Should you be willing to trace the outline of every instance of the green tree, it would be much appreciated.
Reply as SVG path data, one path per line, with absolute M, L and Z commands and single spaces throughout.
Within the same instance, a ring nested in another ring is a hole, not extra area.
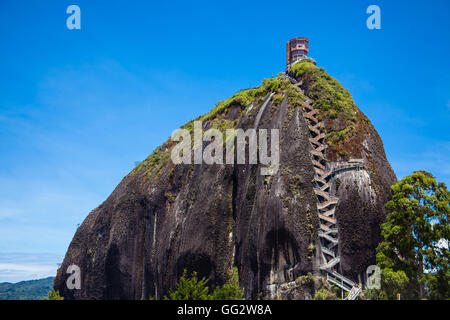
M 164 297 L 165 300 L 210 300 L 209 289 L 207 285 L 208 279 L 204 278 L 198 280 L 197 272 L 193 272 L 190 278 L 187 278 L 187 270 L 185 269 L 177 285 L 176 290 L 170 289 L 168 297 Z
M 437 183 L 435 178 L 429 173 L 424 171 L 418 171 L 406 177 L 391 187 L 392 199 L 385 206 L 389 212 L 386 222 L 380 227 L 383 239 L 377 249 L 377 262 L 382 271 L 382 289 L 390 299 L 395 299 L 396 293 L 401 293 L 405 299 L 420 299 L 424 298 L 441 299 L 449 297 L 449 250 L 448 246 L 450 227 L 448 222 L 450 194 L 444 183 Z
M 239 278 L 238 271 L 237 267 L 233 267 L 232 271 L 231 276 L 228 282 L 221 286 L 216 287 L 213 293 L 211 298 L 214 300 L 243 300 L 244 298 L 243 290 L 239 286 Z
M 48 293 L 48 298 L 44 298 L 43 300 L 64 300 L 64 298 L 60 296 L 59 291 L 55 291 L 54 288 Z
M 211 295 L 209 292 L 209 288 L 207 285 L 208 279 L 204 278 L 198 281 L 198 275 L 194 271 L 189 279 L 185 269 L 178 283 L 175 290 L 171 289 L 169 291 L 169 295 L 163 298 L 167 300 L 244 300 L 243 291 L 239 286 L 238 270 L 235 266 L 232 270 L 230 280 L 222 286 L 217 286 Z M 155 298 L 150 297 L 150 301 Z

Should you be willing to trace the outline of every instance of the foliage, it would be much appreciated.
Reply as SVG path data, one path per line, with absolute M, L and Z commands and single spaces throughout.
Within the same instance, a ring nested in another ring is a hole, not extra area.
M 294 107 L 301 107 L 303 103 L 305 100 L 301 93 L 295 88 L 290 83 L 289 86 L 286 91 L 289 104 Z
M 337 300 L 337 297 L 335 293 L 330 291 L 325 288 L 322 288 L 318 290 L 314 296 L 313 300 Z
M 239 287 L 239 283 L 238 268 L 234 267 L 229 281 L 222 286 L 216 287 L 211 297 L 214 300 L 244 300 L 243 290 Z
M 187 277 L 187 270 L 185 270 L 177 285 L 176 290 L 170 289 L 168 297 L 164 297 L 165 300 L 243 300 L 243 291 L 239 286 L 238 270 L 235 266 L 232 271 L 229 281 L 222 286 L 217 286 L 211 295 L 209 292 L 209 288 L 207 285 L 208 279 L 204 278 L 198 281 L 198 276 L 196 272 L 193 272 L 190 278 Z
M 335 143 L 344 140 L 347 135 L 354 130 L 354 127 L 351 125 L 340 131 L 332 131 L 327 134 L 327 141 L 333 143 Z
M 148 157 L 137 166 L 132 172 L 133 175 L 140 171 L 142 166 L 145 166 L 147 175 L 150 176 L 154 174 L 157 175 L 160 171 L 168 162 L 170 158 L 170 150 L 163 151 L 163 146 L 160 146 Z
M 398 294 L 402 294 L 402 296 L 407 297 L 404 293 L 408 290 L 409 279 L 406 274 L 403 270 L 399 270 L 395 271 L 390 268 L 383 268 L 381 271 L 381 280 L 382 278 L 381 286 L 384 290 L 378 290 L 378 295 L 383 299 L 396 299 Z
M 44 300 L 64 300 L 64 298 L 60 296 L 59 291 L 55 291 L 52 287 L 52 290 L 48 293 L 48 297 L 43 299 Z
M 291 70 L 297 78 L 301 77 L 311 83 L 309 94 L 310 98 L 313 100 L 313 106 L 324 112 L 328 112 L 332 114 L 340 113 L 344 114 L 346 119 L 352 119 L 354 115 L 355 106 L 352 98 L 350 94 L 338 81 L 327 74 L 323 68 L 316 67 L 313 63 L 306 60 L 298 63 L 292 66 Z
M 176 290 L 170 289 L 169 292 L 169 296 L 164 298 L 166 300 L 209 300 L 209 289 L 207 285 L 208 280 L 205 277 L 198 281 L 197 273 L 193 272 L 190 278 L 187 278 L 187 270 L 185 269 L 177 285 Z
M 327 74 L 323 68 L 318 68 L 312 62 L 305 60 L 296 64 L 291 67 L 291 71 L 298 80 L 302 81 L 305 92 L 312 100 L 312 106 L 319 110 L 318 119 L 333 119 L 327 126 L 327 135 L 326 140 L 330 147 L 337 147 L 338 144 L 342 144 L 346 137 L 352 136 L 355 132 L 355 124 L 357 121 L 356 113 L 357 108 L 350 94 L 338 81 Z M 345 151 L 340 154 L 345 155 Z
M 164 195 L 167 200 L 169 203 L 173 203 L 175 200 L 175 195 L 173 195 L 173 194 L 169 192 L 165 192 Z
M 307 273 L 309 274 L 297 277 L 295 281 L 296 285 L 301 286 L 313 286 L 314 284 L 315 278 L 311 273 Z
M 49 277 L 43 279 L 24 281 L 13 283 L 5 282 L 0 284 L 0 300 L 40 300 L 48 296 L 48 291 L 52 289 L 54 277 Z
M 275 107 L 276 106 L 282 105 L 281 104 L 284 98 L 284 96 L 280 94 L 275 94 L 277 95 L 273 95 L 271 101 L 272 99 L 272 103 Z
M 219 101 L 214 108 L 207 113 L 188 122 L 180 128 L 193 132 L 195 121 L 201 121 L 212 120 L 211 127 L 218 129 L 223 132 L 227 129 L 231 129 L 237 124 L 237 120 L 232 120 L 220 119 L 219 116 L 227 111 L 231 106 L 238 105 L 244 112 L 250 104 L 256 99 L 262 99 L 269 93 L 274 92 L 276 93 L 286 89 L 290 85 L 289 81 L 283 79 L 282 75 L 272 78 L 263 79 L 261 86 L 253 88 L 242 90 L 238 92 L 229 98 L 223 101 Z M 149 176 L 157 175 L 160 171 L 168 162 L 170 158 L 170 147 L 164 145 L 159 147 L 148 157 L 133 169 L 132 175 L 134 175 L 140 171 L 142 167 L 146 167 L 146 175 Z M 277 104 L 282 97 L 278 96 L 274 98 Z
M 193 121 L 203 121 L 216 118 L 218 115 L 226 112 L 230 106 L 235 105 L 240 105 L 242 110 L 245 110 L 251 103 L 255 98 L 260 98 L 264 97 L 269 93 L 273 92 L 277 92 L 286 86 L 286 80 L 284 80 L 280 77 L 273 78 L 268 78 L 263 80 L 261 86 L 240 91 L 235 94 L 231 97 L 223 101 L 218 102 L 216 106 L 212 110 L 206 114 L 195 119 L 187 123 L 183 128 L 191 129 L 193 125 Z
M 444 183 L 437 183 L 435 178 L 429 173 L 424 171 L 418 171 L 406 177 L 391 187 L 392 199 L 385 205 L 389 212 L 387 220 L 382 226 L 382 235 L 384 240 L 379 245 L 377 249 L 377 263 L 382 271 L 382 288 L 388 298 L 393 300 L 398 292 L 406 299 L 419 299 L 423 298 L 442 299 L 449 297 L 449 250 L 448 246 L 450 227 L 448 222 L 450 194 Z
M 316 300 L 337 300 L 336 292 L 333 292 L 333 287 L 329 285 L 325 277 L 315 277 L 312 273 L 308 272 L 306 275 L 302 275 L 297 277 L 295 281 L 296 286 L 301 287 L 301 289 L 306 291 L 311 290 L 315 292 L 313 299 Z
M 223 134 L 225 134 L 227 129 L 231 129 L 235 127 L 237 123 L 237 120 L 219 119 L 216 118 L 211 121 L 211 128 L 214 128 L 218 130 Z
M 362 292 L 361 297 L 365 300 L 387 300 L 388 298 L 388 297 L 385 291 L 377 289 L 367 289 Z

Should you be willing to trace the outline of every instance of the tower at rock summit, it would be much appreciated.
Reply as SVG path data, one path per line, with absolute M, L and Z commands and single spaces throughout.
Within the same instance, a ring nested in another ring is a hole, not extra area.
M 311 299 L 320 286 L 332 283 L 348 292 L 347 299 L 355 299 L 366 282 L 365 269 L 375 263 L 375 250 L 380 240 L 380 224 L 386 219 L 384 205 L 390 198 L 390 186 L 397 180 L 386 158 L 381 139 L 368 118 L 355 104 L 349 92 L 308 57 L 309 40 L 300 36 L 287 43 L 287 69 L 274 78 L 264 79 L 261 86 L 240 91 L 228 99 L 221 101 L 209 112 L 195 119 L 202 122 L 203 129 L 279 129 L 280 169 L 272 176 L 260 175 L 262 164 L 192 164 L 174 164 L 169 156 L 176 142 L 168 139 L 123 179 L 108 198 L 88 215 L 76 232 L 55 278 L 54 287 L 67 299 L 145 299 L 149 297 L 162 298 L 175 285 L 185 269 L 198 272 L 200 277 L 207 277 L 211 288 L 227 281 L 234 266 L 238 267 L 240 283 L 246 298 Z M 73 263 L 81 269 L 81 290 L 71 290 L 66 287 L 67 269 Z M 191 132 L 194 127 L 194 119 L 181 127 Z M 315 279 L 312 284 L 301 279 Z
M 355 282 L 343 276 L 340 266 L 339 231 L 336 215 L 336 209 L 339 203 L 339 199 L 332 190 L 332 184 L 340 175 L 354 171 L 358 172 L 364 169 L 364 159 L 350 159 L 346 162 L 341 162 L 329 165 L 327 160 L 326 153 L 327 146 L 326 141 L 326 133 L 324 121 L 319 118 L 320 110 L 320 106 L 313 106 L 313 101 L 307 96 L 301 109 L 303 117 L 308 127 L 310 135 L 309 140 L 311 147 L 310 153 L 311 159 L 314 169 L 314 192 L 317 198 L 317 215 L 319 222 L 319 229 L 318 233 L 319 239 L 319 268 L 326 277 L 327 281 L 335 285 L 348 292 L 347 299 L 353 300 L 357 298 L 362 289 L 361 284 Z M 311 59 L 307 57 L 309 50 L 309 39 L 302 37 L 298 37 L 290 40 L 287 44 L 287 69 L 286 76 L 289 80 L 300 93 L 305 97 L 305 93 L 301 88 L 302 82 L 298 81 L 290 70 L 293 65 L 304 59 Z
M 314 63 L 315 63 L 314 59 L 307 56 L 309 51 L 309 40 L 305 37 L 296 37 L 287 42 L 286 47 L 286 63 L 287 67 L 289 67 L 297 62 L 302 60 L 307 59 Z

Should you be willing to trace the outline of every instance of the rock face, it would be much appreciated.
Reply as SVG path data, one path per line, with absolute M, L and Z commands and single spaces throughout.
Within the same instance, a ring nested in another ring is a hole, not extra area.
M 161 298 L 174 286 L 185 269 L 198 272 L 200 277 L 208 277 L 210 286 L 221 285 L 228 279 L 232 266 L 238 266 L 240 281 L 247 298 L 275 298 L 272 294 L 306 273 L 320 275 L 319 263 L 317 201 L 314 191 L 314 172 L 310 154 L 309 132 L 301 108 L 304 99 L 283 76 L 266 80 L 261 87 L 245 90 L 220 103 L 209 113 L 195 120 L 201 120 L 204 128 L 279 129 L 280 153 L 280 165 L 276 174 L 270 176 L 260 175 L 261 164 L 196 164 L 173 164 L 169 157 L 176 142 L 168 140 L 134 170 L 125 177 L 105 202 L 91 212 L 77 230 L 55 279 L 54 287 L 67 299 L 145 299 L 150 296 Z M 339 228 L 339 245 L 343 274 L 356 281 L 364 272 L 366 267 L 375 262 L 375 248 L 380 239 L 380 225 L 385 217 L 384 204 L 390 198 L 389 186 L 397 180 L 386 159 L 381 139 L 364 114 L 352 102 L 351 109 L 353 119 L 342 118 L 339 112 L 339 102 L 333 107 L 320 113 L 330 134 L 327 156 L 330 168 L 355 158 L 364 160 L 364 170 L 343 172 L 332 179 L 332 192 L 340 198 L 336 212 Z M 316 102 L 322 101 L 317 91 L 326 92 L 326 88 L 317 88 L 317 73 L 323 73 L 326 81 L 335 81 L 321 70 L 305 61 L 306 72 L 294 72 L 306 95 Z M 67 269 L 73 263 L 81 268 L 81 290 L 69 290 L 66 285 Z M 314 292 L 308 292 L 284 295 L 280 298 L 311 298 Z M 336 140 L 332 133 L 346 131 L 344 139 Z M 183 127 L 192 131 L 192 121 Z M 339 113 L 329 116 L 330 109 Z

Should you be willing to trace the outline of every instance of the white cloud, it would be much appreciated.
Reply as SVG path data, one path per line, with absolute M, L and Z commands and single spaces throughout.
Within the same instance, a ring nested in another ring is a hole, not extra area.
M 44 278 L 50 276 L 55 276 L 58 267 L 57 263 L 61 262 L 62 258 L 61 256 L 52 254 L 11 253 L 10 253 L 0 254 L 0 282 L 14 282 Z
M 50 276 L 54 276 L 56 274 L 57 266 L 39 265 L 26 265 L 14 264 L 0 263 L 0 282 L 16 282 L 25 280 L 31 280 L 43 278 Z

